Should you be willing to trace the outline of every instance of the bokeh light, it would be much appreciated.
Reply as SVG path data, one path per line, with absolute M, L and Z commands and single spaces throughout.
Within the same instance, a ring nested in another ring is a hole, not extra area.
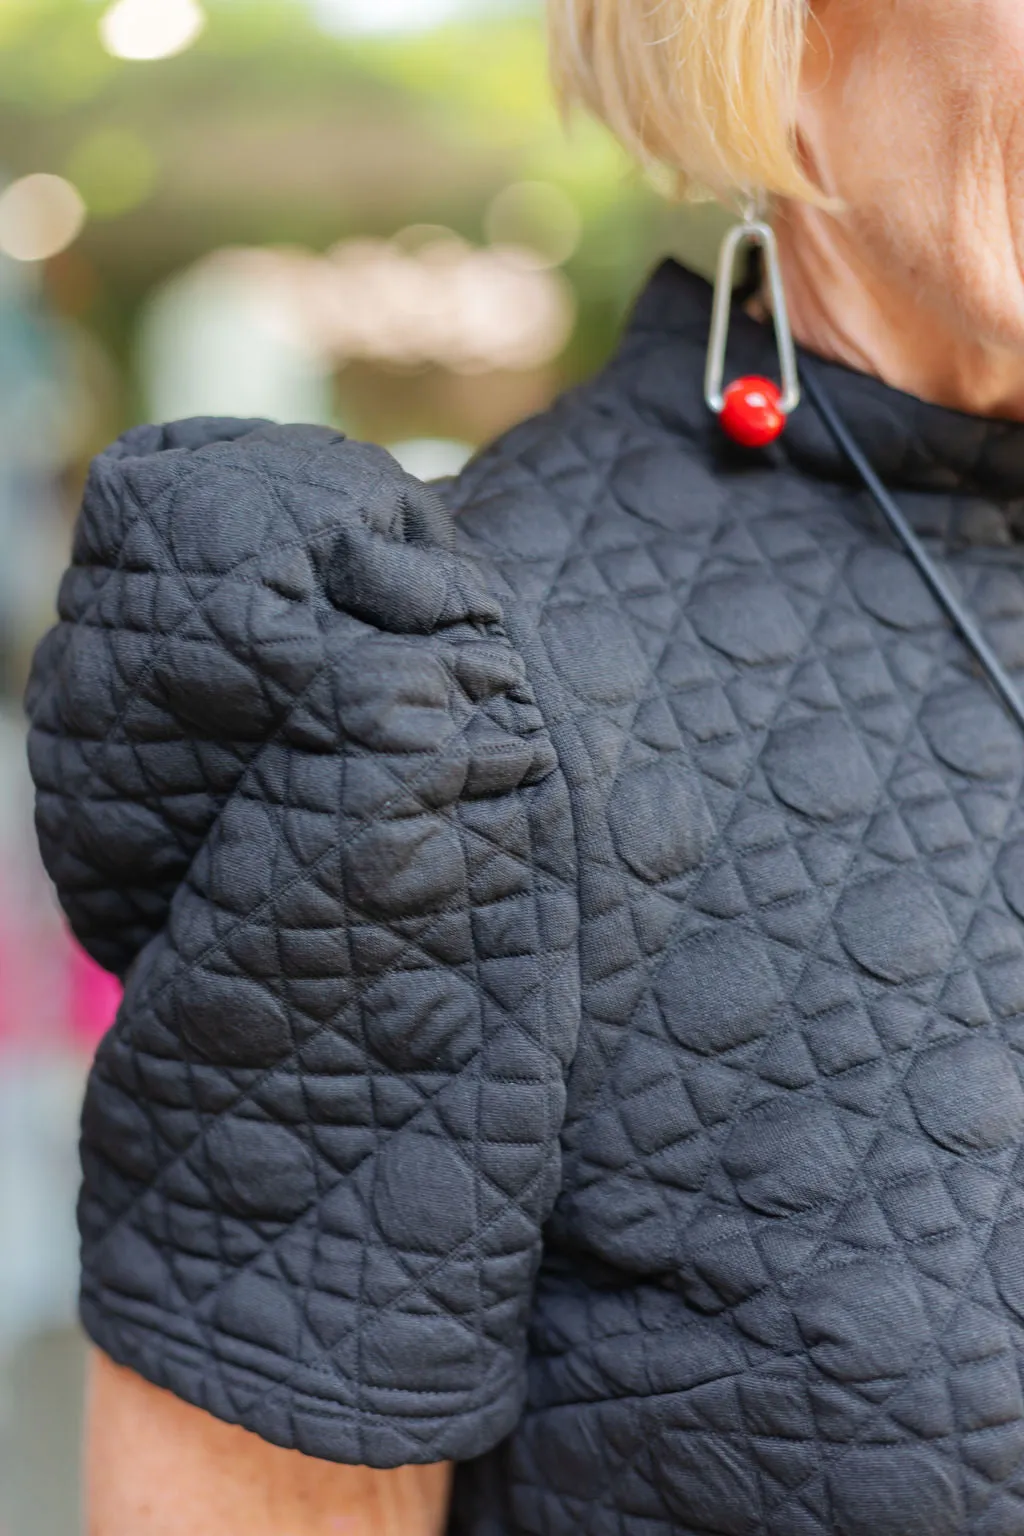
M 303 327 L 295 298 L 273 253 L 242 248 L 214 251 L 164 284 L 150 297 L 141 320 L 138 363 L 150 414 L 161 421 L 196 415 L 261 417 L 326 423 L 332 419 L 330 361 Z
M 343 35 L 349 33 L 385 33 L 426 31 L 466 12 L 465 0 L 311 0 L 314 17 L 325 30 Z
M 512 249 L 479 249 L 444 229 L 428 235 L 429 227 L 415 226 L 391 240 L 355 239 L 338 244 L 325 262 L 310 257 L 303 266 L 298 290 L 323 345 L 343 360 L 359 358 L 393 366 L 436 366 L 467 374 L 541 367 L 559 355 L 571 334 L 575 316 L 574 296 L 560 273 L 539 269 Z
M 77 188 L 63 177 L 45 173 L 34 173 L 11 183 L 0 197 L 0 252 L 21 262 L 39 262 L 56 255 L 74 242 L 83 227 L 87 209 Z
M 80 191 L 90 215 L 99 218 L 113 218 L 139 206 L 147 200 L 155 187 L 158 167 L 155 155 L 149 146 L 138 134 L 124 128 L 109 127 L 97 129 L 79 142 L 66 163 L 66 175 Z
M 200 263 L 200 269 L 216 276 L 223 306 L 231 293 L 246 293 L 259 316 L 259 329 L 277 334 L 282 344 L 301 346 L 338 368 L 356 360 L 405 371 L 436 367 L 467 376 L 502 371 L 522 372 L 544 367 L 560 355 L 572 333 L 576 312 L 573 292 L 562 273 L 534 265 L 529 254 L 510 247 L 480 249 L 438 226 L 414 226 L 390 240 L 366 237 L 343 240 L 325 257 L 302 249 L 233 248 L 214 252 Z
M 422 480 L 428 482 L 457 475 L 465 466 L 472 454 L 472 447 L 458 440 L 431 438 L 414 438 L 388 444 L 389 451 L 404 470 Z
M 104 13 L 100 21 L 100 35 L 105 48 L 115 57 L 131 60 L 152 60 L 170 57 L 187 49 L 199 36 L 205 25 L 205 14 L 198 0 L 116 0 Z
M 485 216 L 485 232 L 491 245 L 515 247 L 534 256 L 536 266 L 558 266 L 568 260 L 579 246 L 582 230 L 581 216 L 574 202 L 562 189 L 551 183 L 540 181 L 524 181 L 510 184 L 494 197 Z

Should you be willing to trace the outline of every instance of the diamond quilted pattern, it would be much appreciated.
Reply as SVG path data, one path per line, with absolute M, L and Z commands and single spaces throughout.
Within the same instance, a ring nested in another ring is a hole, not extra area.
M 708 308 L 704 287 L 669 267 L 655 281 L 611 373 L 471 466 L 457 493 L 462 531 L 498 564 L 522 605 L 507 608 L 570 782 L 580 843 L 582 1019 L 563 1132 L 565 1166 L 535 1302 L 528 1407 L 510 1442 L 461 1473 L 455 1528 L 461 1533 L 772 1536 L 1016 1536 L 1024 1528 L 1023 1313 L 1006 1280 L 1021 1271 L 1020 983 L 1024 954 L 1017 859 L 1024 746 L 949 633 L 909 564 L 872 524 L 819 425 L 802 410 L 774 461 L 740 457 L 716 442 L 697 395 Z M 924 534 L 940 535 L 949 567 L 1012 668 L 1024 605 L 1024 565 L 1009 540 L 1024 473 L 1024 437 L 962 421 L 831 369 L 830 386 Z M 564 535 L 531 552 L 505 545 L 516 498 L 526 508 L 540 496 Z M 736 316 L 740 367 L 770 366 L 760 333 Z M 579 605 L 600 616 L 607 643 L 577 646 Z M 491 525 L 493 486 L 501 485 L 500 518 Z
M 99 1343 L 155 1380 L 270 1438 L 346 1462 L 460 1459 L 452 1533 L 473 1536 L 1020 1536 L 1024 1528 L 1024 930 L 1024 748 L 903 556 L 889 545 L 811 410 L 802 407 L 775 450 L 751 457 L 719 442 L 699 397 L 709 301 L 705 286 L 669 265 L 653 281 L 619 355 L 600 378 L 497 443 L 444 492 L 456 522 L 381 455 L 316 430 L 202 422 L 132 435 L 95 466 L 57 629 L 40 651 L 30 697 L 42 843 L 73 923 L 99 958 L 127 973 L 126 1005 L 96 1065 L 84 1118 L 84 1318 Z M 1023 428 L 969 421 L 829 368 L 833 396 L 1012 670 L 1024 673 Z M 761 328 L 735 317 L 736 364 L 751 373 L 771 366 Z
M 42 648 L 30 692 L 41 842 L 73 923 L 97 957 L 126 970 L 125 1006 L 95 1065 L 83 1118 L 83 1320 L 107 1351 L 212 1412 L 312 1454 L 382 1464 L 473 1454 L 513 1425 L 522 1394 L 525 1319 L 543 1222 L 558 1187 L 558 1130 L 579 1012 L 573 848 L 564 786 L 522 668 L 500 626 L 500 610 L 469 562 L 448 553 L 448 515 L 385 456 L 317 430 L 194 424 L 132 435 L 93 468 L 58 628 Z

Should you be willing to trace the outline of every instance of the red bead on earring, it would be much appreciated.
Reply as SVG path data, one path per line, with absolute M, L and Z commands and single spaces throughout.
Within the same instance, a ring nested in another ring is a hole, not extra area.
M 785 427 L 786 417 L 781 408 L 781 391 L 771 380 L 757 376 L 745 376 L 736 380 L 725 389 L 719 419 L 724 432 L 736 442 L 748 448 L 762 448 L 777 439 Z
M 704 384 L 704 397 L 709 410 L 716 415 L 724 432 L 735 442 L 752 449 L 764 447 L 780 437 L 789 416 L 801 402 L 797 356 L 789 321 L 775 235 L 770 225 L 755 217 L 753 202 L 746 209 L 743 221 L 729 229 L 722 241 L 716 273 Z M 727 348 L 734 301 L 733 282 L 736 254 L 745 244 L 760 247 L 778 354 L 781 387 L 763 376 L 743 376 L 724 388 Z

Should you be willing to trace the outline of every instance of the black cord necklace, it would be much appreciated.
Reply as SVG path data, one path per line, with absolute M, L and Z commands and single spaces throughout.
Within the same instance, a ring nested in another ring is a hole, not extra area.
M 743 220 L 727 232 L 720 249 L 712 309 L 704 386 L 705 401 L 728 436 L 749 448 L 765 447 L 783 432 L 788 414 L 798 405 L 803 384 L 827 427 L 954 628 L 974 654 L 1010 715 L 1024 732 L 1024 701 L 981 629 L 940 572 L 842 420 L 814 366 L 804 357 L 798 361 L 789 321 L 775 235 L 772 226 L 757 218 L 753 203 L 745 211 Z M 735 310 L 760 293 L 774 327 L 783 387 L 760 375 L 744 376 L 723 388 L 730 323 Z M 736 256 L 745 246 L 749 247 L 746 279 L 737 292 L 732 286 Z
M 894 534 L 912 559 L 924 581 L 986 673 L 991 684 L 1018 725 L 1024 730 L 1024 703 L 1016 687 L 972 615 L 967 611 L 929 555 L 837 412 L 815 369 L 804 358 L 801 363 L 801 378 L 809 395 L 837 444 L 857 473 Z

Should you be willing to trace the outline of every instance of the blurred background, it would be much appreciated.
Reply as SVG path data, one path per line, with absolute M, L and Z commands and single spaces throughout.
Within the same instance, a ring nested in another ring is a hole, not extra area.
M 118 432 L 139 421 L 209 413 L 325 422 L 386 445 L 410 471 L 428 479 L 456 471 L 476 447 L 602 363 L 648 270 L 666 252 L 708 271 L 722 225 L 716 209 L 673 205 L 655 179 L 632 170 L 606 133 L 581 120 L 565 131 L 550 100 L 540 4 L 524 0 L 0 0 L 0 1536 L 74 1536 L 79 1529 L 78 1462 L 82 1344 L 74 1326 L 76 1121 L 88 1056 L 117 1007 L 116 987 L 69 940 L 35 853 L 20 701 L 33 645 L 49 623 L 87 460 Z

